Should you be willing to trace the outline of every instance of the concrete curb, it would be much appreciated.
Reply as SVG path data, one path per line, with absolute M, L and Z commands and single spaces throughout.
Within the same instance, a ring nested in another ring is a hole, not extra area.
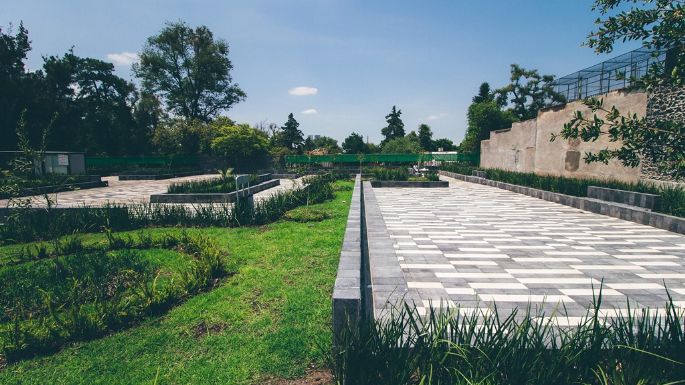
M 376 188 L 432 188 L 449 187 L 449 183 L 445 181 L 371 181 L 371 187 Z
M 578 197 L 547 191 L 471 176 L 439 170 L 439 174 L 448 177 L 472 183 L 477 183 L 510 191 L 591 212 L 609 216 L 682 234 L 685 234 L 685 218 L 677 217 L 650 211 L 646 209 L 618 203 L 604 201 L 590 198 Z

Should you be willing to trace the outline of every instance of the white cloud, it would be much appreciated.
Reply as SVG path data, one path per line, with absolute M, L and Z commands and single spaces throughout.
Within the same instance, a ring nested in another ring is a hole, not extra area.
M 122 52 L 120 53 L 111 53 L 106 55 L 107 59 L 117 66 L 128 66 L 134 63 L 139 61 L 139 57 L 137 53 L 129 52 Z
M 301 112 L 301 114 L 311 115 L 316 114 L 318 114 L 318 111 L 316 109 L 312 108 L 311 109 L 307 109 Z
M 427 116 L 426 120 L 436 120 L 441 119 L 449 115 L 446 113 L 437 113 L 439 114 L 434 114 Z
M 302 86 L 298 86 L 300 87 L 295 87 L 288 90 L 289 95 L 300 96 L 304 96 L 315 95 L 318 93 L 318 89 L 314 87 Z

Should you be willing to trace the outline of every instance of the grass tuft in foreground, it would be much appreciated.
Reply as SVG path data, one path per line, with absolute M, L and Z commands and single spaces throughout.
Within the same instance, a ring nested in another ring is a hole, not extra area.
M 556 322 L 529 308 L 500 314 L 495 307 L 492 313 L 429 309 L 425 316 L 409 305 L 394 309 L 383 319 L 347 328 L 340 336 L 340 343 L 332 363 L 338 383 L 350 385 L 502 384 L 595 384 L 599 385 L 670 384 L 685 383 L 685 343 L 684 314 L 669 302 L 665 314 L 649 311 L 638 311 L 612 318 L 600 316 L 601 294 L 594 307 L 576 327 L 567 327 Z

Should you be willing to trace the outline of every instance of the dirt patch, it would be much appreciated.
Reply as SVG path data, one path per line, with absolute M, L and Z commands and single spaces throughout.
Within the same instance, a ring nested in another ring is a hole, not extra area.
M 208 323 L 203 321 L 196 325 L 193 329 L 193 334 L 195 338 L 202 338 L 209 334 L 216 334 L 226 329 L 229 325 L 223 322 L 213 323 Z
M 0 356 L 0 371 L 1 371 L 6 368 L 7 364 L 6 359 L 2 356 Z
M 326 369 L 324 370 L 318 369 L 308 371 L 305 376 L 297 379 L 268 379 L 262 384 L 269 385 L 334 385 L 334 380 L 332 375 L 330 371 Z

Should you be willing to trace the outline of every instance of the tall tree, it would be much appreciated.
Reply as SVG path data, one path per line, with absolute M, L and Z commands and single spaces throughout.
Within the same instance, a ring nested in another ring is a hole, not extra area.
M 457 146 L 455 146 L 452 140 L 445 138 L 441 138 L 434 141 L 434 145 L 436 149 L 442 149 L 442 151 L 453 151 L 457 149 Z
M 464 138 L 459 147 L 462 152 L 480 152 L 480 142 L 488 138 L 491 131 L 510 127 L 513 122 L 517 120 L 512 111 L 502 111 L 498 104 L 494 100 L 481 103 L 474 103 L 469 106 L 467 115 L 468 127 Z
M 565 98 L 554 90 L 554 75 L 540 75 L 537 70 L 528 70 L 516 64 L 512 64 L 510 78 L 511 83 L 497 90 L 496 91 L 496 100 L 502 106 L 510 106 L 510 109 L 519 120 L 526 120 L 535 118 L 539 110 L 556 104 L 565 102 Z
M 381 145 L 392 139 L 404 137 L 405 133 L 404 128 L 404 124 L 401 118 L 402 111 L 395 108 L 397 107 L 393 105 L 391 112 L 385 116 L 386 121 L 388 125 L 381 130 L 382 135 L 384 136 L 384 140 L 382 141 Z
M 637 87 L 653 90 L 662 87 L 682 87 L 685 82 L 685 1 L 647 0 L 596 0 L 592 9 L 599 12 L 601 17 L 597 19 L 598 29 L 590 33 L 586 44 L 598 53 L 607 53 L 612 51 L 616 42 L 631 41 L 640 41 L 645 48 L 653 50 L 655 56 L 666 52 L 666 59 L 664 63 L 650 67 L 646 75 L 640 79 L 634 79 Z M 611 159 L 618 159 L 625 166 L 634 167 L 644 160 L 658 167 L 661 172 L 677 179 L 685 178 L 685 122 L 673 115 L 650 119 L 618 110 L 615 106 L 605 106 L 602 98 L 588 98 L 583 103 L 590 108 L 591 114 L 577 111 L 573 119 L 566 124 L 559 135 L 564 139 L 579 138 L 584 141 L 595 141 L 601 136 L 607 136 L 611 142 L 621 143 L 619 147 L 585 154 L 586 163 L 597 162 L 607 163 Z M 555 140 L 556 134 L 550 139 Z
M 356 154 L 367 153 L 367 147 L 362 136 L 360 134 L 353 132 L 343 141 L 342 146 L 343 149 L 346 154 Z
M 302 153 L 303 146 L 304 142 L 303 134 L 301 130 L 299 130 L 299 122 L 296 121 L 292 113 L 290 113 L 286 122 L 281 128 L 279 135 L 279 140 L 281 145 L 291 151 L 294 151 L 298 153 Z
M 435 147 L 432 138 L 433 134 L 430 127 L 425 124 L 421 124 L 418 129 L 418 133 L 419 141 L 421 148 L 425 151 L 433 151 Z
M 308 136 L 304 142 L 304 150 L 311 151 L 317 149 L 324 149 L 331 154 L 340 153 L 341 149 L 338 145 L 337 140 L 327 136 Z
M 478 103 L 490 101 L 493 101 L 495 97 L 494 93 L 491 90 L 489 83 L 485 82 L 483 82 L 480 86 L 478 95 L 477 95 L 472 98 L 472 102 L 474 103 Z
M 158 95 L 173 114 L 187 118 L 208 121 L 223 111 L 230 109 L 233 105 L 245 99 L 246 95 L 232 79 L 230 72 L 233 67 L 228 55 L 229 51 L 228 43 L 221 39 L 215 39 L 212 32 L 205 26 L 200 26 L 194 29 L 183 22 L 168 23 L 160 33 L 149 38 L 140 55 L 140 62 L 133 66 L 134 73 L 141 79 L 143 88 L 148 92 Z
M 407 136 L 392 139 L 384 144 L 382 148 L 382 153 L 391 154 L 414 153 L 421 153 L 422 149 L 418 141 L 418 137 L 414 136 L 407 135 Z

